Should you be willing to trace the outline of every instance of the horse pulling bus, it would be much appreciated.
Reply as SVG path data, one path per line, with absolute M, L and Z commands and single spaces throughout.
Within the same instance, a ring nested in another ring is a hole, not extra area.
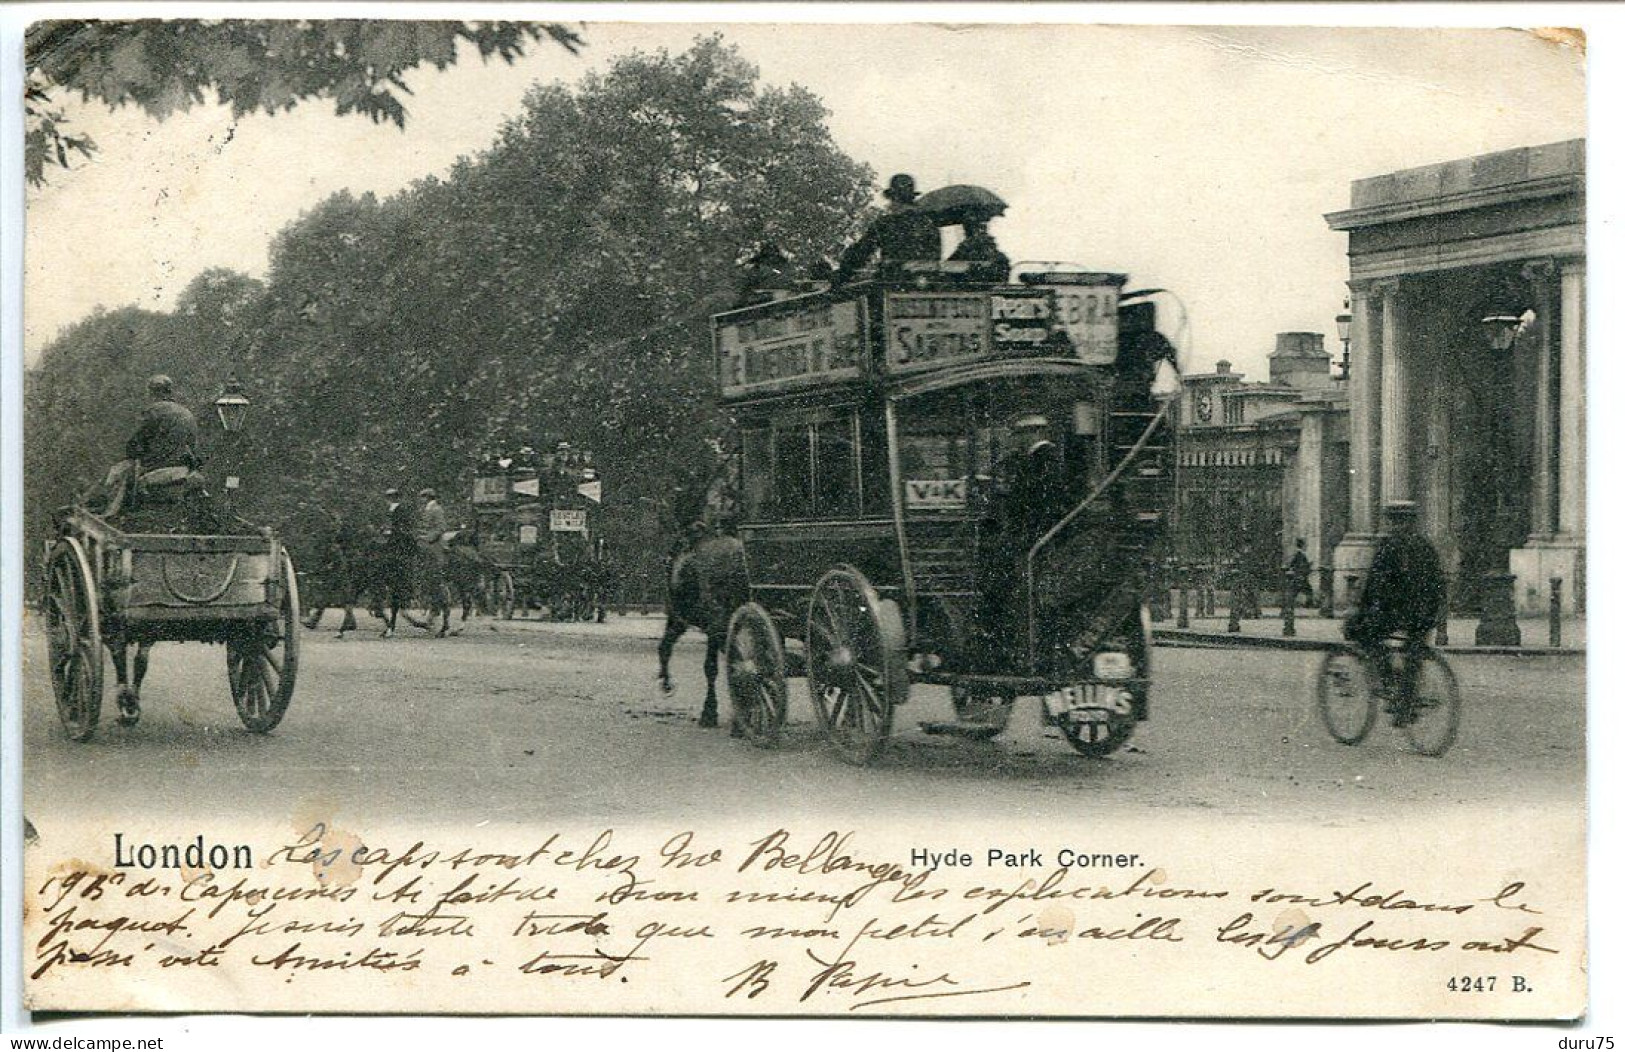
M 908 264 L 892 277 L 745 307 L 712 318 L 720 396 L 736 422 L 741 467 L 737 538 L 714 538 L 715 546 L 737 545 L 743 592 L 726 623 L 725 660 L 735 733 L 768 747 L 778 742 L 787 711 L 786 676 L 805 674 L 820 726 L 843 760 L 867 764 L 886 740 L 914 682 L 950 687 L 956 720 L 926 730 L 985 739 L 1003 731 L 1018 697 L 1041 698 L 1041 718 L 1085 756 L 1103 756 L 1121 747 L 1151 712 L 1150 629 L 1141 597 L 1173 506 L 1174 431 L 1168 405 L 1152 388 L 1177 387 L 1173 345 L 1156 330 L 1160 290 L 1125 291 L 1126 275 L 1059 268 L 1027 269 L 1010 282 L 981 280 L 974 264 Z

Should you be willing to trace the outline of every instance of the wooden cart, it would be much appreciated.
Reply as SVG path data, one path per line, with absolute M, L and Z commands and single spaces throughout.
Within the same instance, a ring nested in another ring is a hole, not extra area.
M 125 532 L 80 506 L 57 513 L 58 534 L 47 551 L 44 607 L 48 633 L 51 676 L 60 719 L 69 738 L 82 742 L 92 738 L 100 715 L 107 650 L 121 662 L 127 648 L 166 640 L 225 644 L 228 686 L 241 721 L 250 732 L 267 733 L 281 721 L 294 694 L 299 654 L 299 599 L 294 567 L 287 552 L 272 530 L 236 535 L 209 535 Z

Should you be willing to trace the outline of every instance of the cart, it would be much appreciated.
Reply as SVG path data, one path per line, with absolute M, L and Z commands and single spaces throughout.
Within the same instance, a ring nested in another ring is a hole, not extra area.
M 227 680 L 238 715 L 249 732 L 267 733 L 280 723 L 294 694 L 299 654 L 299 595 L 292 560 L 272 530 L 232 535 L 126 532 L 80 506 L 56 513 L 57 535 L 47 550 L 44 602 L 52 683 L 61 723 L 70 739 L 83 743 L 93 737 L 101 711 L 106 648 L 121 663 L 128 647 L 170 641 L 225 643 Z
M 1173 505 L 1174 433 L 1167 402 L 1151 397 L 1152 375 L 1173 370 L 1172 345 L 1155 330 L 1159 291 L 1125 292 L 1126 275 L 1057 269 L 1032 271 L 1010 284 L 977 281 L 974 267 L 912 263 L 900 278 L 778 300 L 717 315 L 712 326 L 722 400 L 736 421 L 740 476 L 739 536 L 750 581 L 750 600 L 732 614 L 726 646 L 728 686 L 737 730 L 761 746 L 778 743 L 787 708 L 786 676 L 805 675 L 819 723 L 841 758 L 867 764 L 886 741 L 914 683 L 950 687 L 956 719 L 924 726 L 928 732 L 989 739 L 1005 729 L 1017 698 L 1041 698 L 1040 716 L 1084 756 L 1104 756 L 1121 747 L 1151 712 L 1150 621 L 1142 599 Z M 1039 532 L 1019 536 L 997 526 L 1002 466 L 1021 455 L 1005 422 L 1022 410 L 1044 415 L 1058 443 L 1067 500 Z M 1006 595 L 996 617 L 987 599 L 1002 579 Z

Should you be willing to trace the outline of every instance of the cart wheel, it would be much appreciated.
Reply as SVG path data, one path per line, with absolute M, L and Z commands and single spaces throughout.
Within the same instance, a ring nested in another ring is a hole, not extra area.
M 727 684 L 732 705 L 734 725 L 756 745 L 770 749 L 778 744 L 788 708 L 783 641 L 773 620 L 762 606 L 752 601 L 738 609 L 730 621 L 727 643 Z
M 252 733 L 266 733 L 276 727 L 284 716 L 294 691 L 298 665 L 299 641 L 299 597 L 291 560 L 284 550 L 282 557 L 282 584 L 280 609 L 276 619 L 252 625 L 243 634 L 228 641 L 227 648 L 228 677 L 235 706 L 243 725 Z
M 1412 747 L 1420 754 L 1432 757 L 1442 756 L 1455 741 L 1459 728 L 1461 703 L 1456 678 L 1447 663 L 1436 653 L 1428 652 L 1418 669 L 1413 704 L 1413 721 L 1404 728 Z
M 906 642 L 895 605 L 883 602 L 861 572 L 843 565 L 826 573 L 814 588 L 810 605 L 807 638 L 809 686 L 822 727 L 842 759 L 856 765 L 868 764 L 891 732 L 894 711 L 907 697 Z
M 955 715 L 961 723 L 955 735 L 974 740 L 990 740 L 1006 730 L 1014 705 L 1013 697 L 970 688 L 956 683 L 951 688 L 951 696 Z
M 58 544 L 48 564 L 48 585 L 45 600 L 50 667 L 59 716 L 68 738 L 83 743 L 93 736 L 99 719 L 103 684 L 103 648 L 99 620 L 99 605 L 88 563 L 78 542 L 68 537 Z
M 1316 682 L 1317 705 L 1323 722 L 1334 739 L 1345 745 L 1357 745 L 1365 739 L 1374 725 L 1378 711 L 1377 700 L 1365 666 L 1356 653 L 1346 648 L 1327 652 L 1321 663 Z

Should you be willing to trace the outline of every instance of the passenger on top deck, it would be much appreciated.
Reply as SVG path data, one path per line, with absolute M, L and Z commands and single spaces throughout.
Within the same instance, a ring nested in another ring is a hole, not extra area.
M 790 272 L 790 259 L 775 243 L 769 241 L 761 244 L 752 255 L 744 261 L 741 274 L 740 290 L 734 306 L 740 308 L 772 301 L 792 292 L 797 284 Z
M 964 238 L 949 258 L 950 262 L 970 262 L 978 264 L 976 277 L 1003 284 L 1008 280 L 1011 267 L 1009 258 L 1000 250 L 996 241 L 987 229 L 987 221 L 983 219 L 968 219 L 963 224 Z
M 882 276 L 904 262 L 940 262 L 942 253 L 941 236 L 934 219 L 914 206 L 918 194 L 913 176 L 898 173 L 892 177 L 882 195 L 888 200 L 887 211 L 875 220 L 860 238 L 843 252 L 834 284 L 838 286 L 851 281 L 868 261 L 878 253 Z

